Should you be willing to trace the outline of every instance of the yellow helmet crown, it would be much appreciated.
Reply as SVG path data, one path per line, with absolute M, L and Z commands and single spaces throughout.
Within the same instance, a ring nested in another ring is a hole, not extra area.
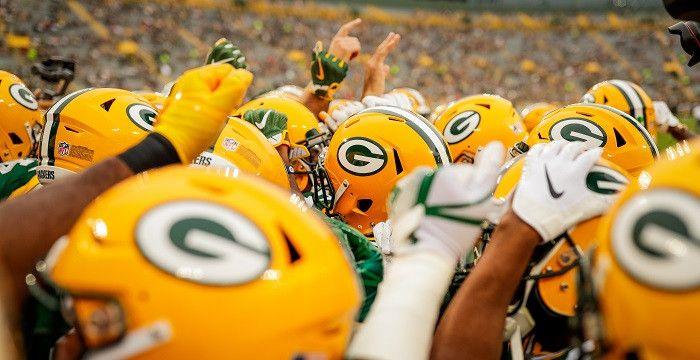
M 531 131 L 542 119 L 546 114 L 558 108 L 556 105 L 544 102 L 537 103 L 531 104 L 525 107 L 521 112 L 522 119 L 527 131 Z
M 607 80 L 594 85 L 583 97 L 581 102 L 586 103 L 595 103 L 610 106 L 630 115 L 646 128 L 649 133 L 655 138 L 656 136 L 655 112 L 652 100 L 644 90 L 638 85 L 629 81 L 621 80 Z
M 342 216 L 345 221 L 366 234 L 371 233 L 373 225 L 387 219 L 386 204 L 388 196 L 397 181 L 417 167 L 422 166 L 433 167 L 450 164 L 450 155 L 449 150 L 439 132 L 421 116 L 410 111 L 391 106 L 378 106 L 363 110 L 350 118 L 340 126 L 331 139 L 324 161 L 324 168 L 331 182 L 332 203 L 325 206 L 333 212 Z
M 255 126 L 238 118 L 230 117 L 212 149 L 204 152 L 192 162 L 196 165 L 235 169 L 239 169 L 262 178 L 285 189 L 289 189 L 290 185 L 284 163 L 276 150 Z
M 454 162 L 472 162 L 478 151 L 484 146 L 493 141 L 500 141 L 508 148 L 512 147 L 517 143 L 523 141 L 527 134 L 523 123 L 518 112 L 514 108 L 511 102 L 497 95 L 483 94 L 463 98 L 453 102 L 435 119 L 435 126 L 444 137 L 449 146 Z
M 340 358 L 348 342 L 361 295 L 356 276 L 332 231 L 309 209 L 291 201 L 288 194 L 271 185 L 249 176 L 225 177 L 208 170 L 176 166 L 133 177 L 108 190 L 87 207 L 68 235 L 55 246 L 47 260 L 50 278 L 70 296 L 75 323 L 86 345 L 93 350 L 111 344 L 105 351 L 118 349 L 132 352 L 118 356 L 151 359 L 180 359 L 229 357 L 239 359 L 289 359 L 314 354 L 327 358 Z
M 42 137 L 37 174 L 43 185 L 71 173 L 77 173 L 103 159 L 115 155 L 140 141 L 152 130 L 157 112 L 146 100 L 126 90 L 107 88 L 89 88 L 74 92 L 57 101 L 45 114 L 45 125 Z
M 697 346 L 696 326 L 700 318 L 699 312 L 690 310 L 700 307 L 700 240 L 700 224 L 697 217 L 700 212 L 700 185 L 697 181 L 700 176 L 700 142 L 682 143 L 676 148 L 678 157 L 673 160 L 660 161 L 648 170 L 648 176 L 632 184 L 603 219 L 600 229 L 600 245 L 594 256 L 593 287 L 596 291 L 590 298 L 597 300 L 602 317 L 604 339 L 614 354 L 636 353 L 639 359 L 689 359 L 700 358 L 700 350 Z
M 25 85 L 20 78 L 8 72 L 0 71 L 0 163 L 27 157 L 38 142 L 37 137 L 41 129 L 41 114 L 38 108 L 38 103 L 31 91 Z
M 527 145 L 532 146 L 537 143 L 548 142 L 553 140 L 580 141 L 588 143 L 592 147 L 602 147 L 604 152 L 602 157 L 615 163 L 633 176 L 638 176 L 640 172 L 653 163 L 658 155 L 658 150 L 652 138 L 644 127 L 628 115 L 618 110 L 608 106 L 595 104 L 573 104 L 548 113 L 542 120 L 530 133 L 527 140 Z

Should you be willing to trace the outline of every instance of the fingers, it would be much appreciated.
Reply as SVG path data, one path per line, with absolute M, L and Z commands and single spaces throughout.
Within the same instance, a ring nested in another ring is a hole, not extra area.
M 591 169 L 595 163 L 599 160 L 603 152 L 603 148 L 596 148 L 584 151 L 583 153 L 576 158 L 576 162 L 581 166 L 586 169 Z
M 542 143 L 538 143 L 533 146 L 527 151 L 527 155 L 525 155 L 529 158 L 532 157 L 539 157 L 542 153 L 544 149 L 546 144 Z
M 546 144 L 545 144 L 540 157 L 543 158 L 551 158 L 559 154 L 563 148 L 568 142 L 564 140 L 557 140 Z
M 586 146 L 584 142 L 570 142 L 564 146 L 560 153 L 560 157 L 568 161 L 572 161 L 586 149 Z
M 377 56 L 383 61 L 386 57 L 398 44 L 401 38 L 401 35 L 391 32 L 389 34 L 377 48 L 375 52 L 375 56 Z
M 362 20 L 358 18 L 342 25 L 338 31 L 336 35 L 337 36 L 346 36 L 354 29 L 361 24 Z
M 505 149 L 502 143 L 498 141 L 493 141 L 487 145 L 484 149 L 477 154 L 475 161 L 476 176 L 475 183 L 481 185 L 486 185 L 492 183 L 495 185 L 495 182 L 498 176 L 500 168 L 503 162 L 505 153 Z

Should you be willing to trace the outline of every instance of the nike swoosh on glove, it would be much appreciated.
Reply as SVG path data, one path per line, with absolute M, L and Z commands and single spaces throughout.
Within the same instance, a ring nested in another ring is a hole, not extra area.
M 550 241 L 580 222 L 601 214 L 609 207 L 616 198 L 616 194 L 608 195 L 593 192 L 586 185 L 587 175 L 602 154 L 602 148 L 594 148 L 587 151 L 584 143 L 559 140 L 549 143 L 535 145 L 528 151 L 520 180 L 513 196 L 512 208 L 517 215 L 536 230 L 543 237 L 543 242 Z
M 474 164 L 461 164 L 444 167 L 434 171 L 421 167 L 400 181 L 392 193 L 389 205 L 390 218 L 392 222 L 392 243 L 396 244 L 396 255 L 410 251 L 430 251 L 455 261 L 473 247 L 482 230 L 481 226 L 483 222 L 502 213 L 503 203 L 495 200 L 492 195 L 496 185 L 500 166 L 503 162 L 505 150 L 500 141 L 488 144 L 478 155 Z
M 236 69 L 228 64 L 216 64 L 204 66 L 186 71 L 177 81 L 177 85 L 169 96 L 155 124 L 154 131 L 161 134 L 172 144 L 183 163 L 188 164 L 215 141 L 224 125 L 228 115 L 240 105 L 246 92 L 252 81 L 253 76 L 249 71 L 242 69 Z

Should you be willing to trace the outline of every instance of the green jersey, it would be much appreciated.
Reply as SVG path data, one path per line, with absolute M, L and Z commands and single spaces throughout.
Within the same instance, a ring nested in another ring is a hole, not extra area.
M 35 159 L 27 159 L 17 160 L 8 162 L 0 163 L 0 200 L 3 200 L 9 197 L 13 192 L 31 182 L 36 175 L 36 168 L 39 162 Z

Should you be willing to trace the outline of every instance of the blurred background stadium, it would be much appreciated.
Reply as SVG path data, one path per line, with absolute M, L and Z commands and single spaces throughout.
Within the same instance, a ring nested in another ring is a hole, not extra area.
M 358 35 L 367 54 L 391 31 L 403 35 L 398 50 L 390 56 L 391 72 L 389 87 L 408 86 L 420 89 L 434 105 L 465 95 L 484 92 L 495 93 L 511 99 L 520 107 L 536 101 L 576 102 L 592 84 L 615 77 L 640 83 L 655 100 L 666 100 L 672 109 L 686 118 L 695 104 L 700 85 L 700 72 L 684 66 L 687 60 L 676 38 L 671 38 L 664 29 L 674 23 L 658 0 L 565 0 L 359 1 L 341 2 L 210 0 L 169 1 L 143 0 L 0 0 L 0 68 L 16 73 L 32 86 L 37 80 L 30 75 L 30 65 L 39 59 L 54 55 L 72 58 L 77 62 L 76 79 L 71 87 L 119 87 L 133 90 L 158 89 L 187 69 L 202 63 L 210 44 L 220 37 L 227 37 L 240 44 L 256 77 L 251 95 L 287 84 L 303 85 L 308 81 L 307 68 L 310 51 L 317 39 L 328 42 L 340 24 L 354 17 L 363 17 L 364 24 Z M 358 97 L 363 77 L 362 66 L 354 65 L 341 91 L 340 97 Z

